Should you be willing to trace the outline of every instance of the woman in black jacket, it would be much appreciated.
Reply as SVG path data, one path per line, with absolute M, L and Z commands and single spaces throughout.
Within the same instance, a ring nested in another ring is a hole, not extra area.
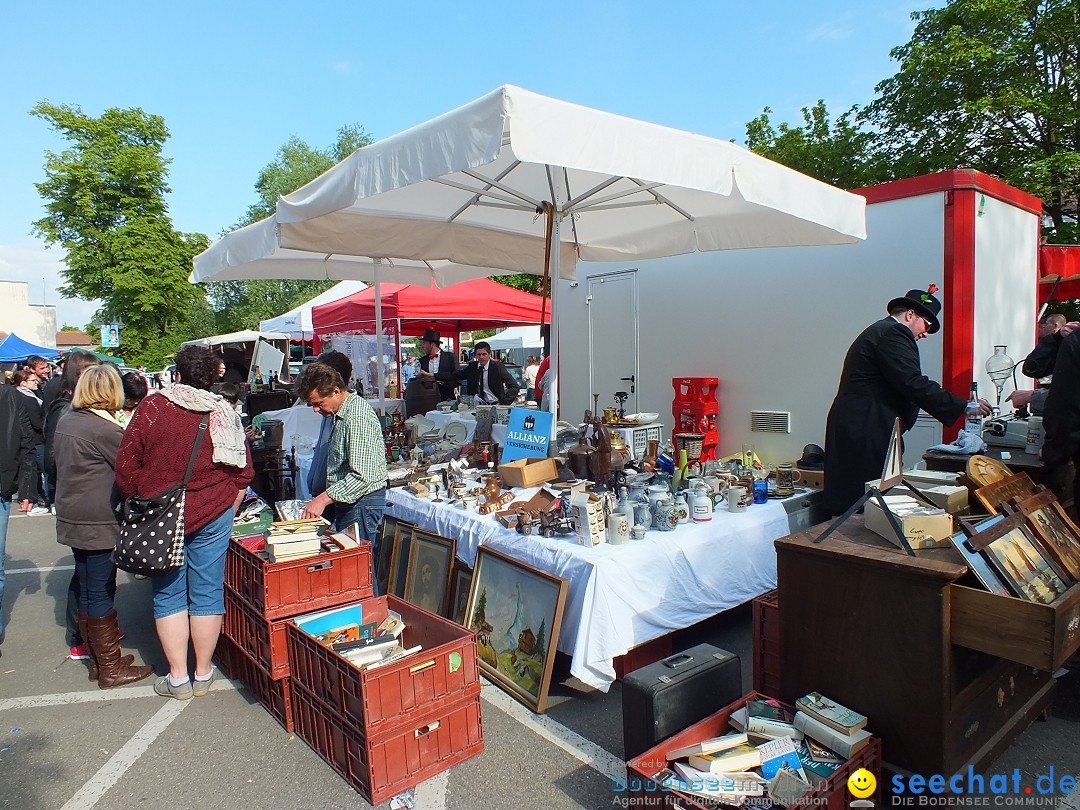
M 86 369 L 79 380 L 72 402 L 72 410 L 60 419 L 54 438 L 54 455 L 62 474 L 58 481 L 56 502 L 57 541 L 72 548 L 79 580 L 79 627 L 89 649 L 91 678 L 103 689 L 138 681 L 153 673 L 153 666 L 134 666 L 131 658 L 121 655 L 114 602 L 116 570 L 112 557 L 119 531 L 116 508 L 121 500 L 115 484 L 116 455 L 124 432 L 117 415 L 124 403 L 123 387 L 118 372 L 108 364 Z
M 90 352 L 75 351 L 67 354 L 59 392 L 46 408 L 44 430 L 45 451 L 44 455 L 46 477 L 57 487 L 58 472 L 54 456 L 54 441 L 56 429 L 61 418 L 71 410 L 71 403 L 79 379 L 86 369 L 100 364 L 100 360 Z M 89 658 L 86 641 L 80 630 L 79 621 L 78 599 L 80 587 L 77 567 L 69 584 L 66 613 L 69 656 L 72 660 L 85 660 Z

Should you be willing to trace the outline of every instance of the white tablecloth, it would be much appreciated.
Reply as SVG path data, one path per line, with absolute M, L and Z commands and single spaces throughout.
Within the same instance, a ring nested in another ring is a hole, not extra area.
M 643 540 L 619 546 L 600 545 L 588 548 L 578 545 L 575 538 L 564 539 L 524 536 L 503 527 L 491 516 L 460 510 L 445 503 L 433 503 L 397 488 L 388 492 L 388 514 L 457 540 L 456 556 L 473 566 L 478 545 L 489 546 L 568 580 L 568 594 L 557 648 L 571 655 L 571 673 L 588 685 L 606 692 L 615 678 L 613 659 L 638 645 L 690 625 L 745 602 L 775 587 L 776 567 L 773 541 L 790 533 L 786 510 L 779 500 L 752 506 L 743 514 L 734 514 L 720 508 L 711 522 L 680 525 L 673 533 L 651 529 Z M 518 498 L 528 498 L 536 489 L 518 491 Z

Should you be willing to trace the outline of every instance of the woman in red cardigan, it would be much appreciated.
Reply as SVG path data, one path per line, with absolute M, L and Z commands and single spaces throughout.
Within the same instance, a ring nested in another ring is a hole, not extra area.
M 123 496 L 153 497 L 182 482 L 203 414 L 210 413 L 208 433 L 200 447 L 185 497 L 185 560 L 181 569 L 153 578 L 155 627 L 171 671 L 155 683 L 157 694 L 182 700 L 206 694 L 215 674 L 210 660 L 216 648 L 224 613 L 224 564 L 235 512 L 254 474 L 240 418 L 230 404 L 208 389 L 218 381 L 216 360 L 208 349 L 193 347 L 181 350 L 175 359 L 179 381 L 144 399 L 134 413 L 118 450 L 116 481 Z M 193 686 L 188 673 L 188 640 L 195 650 L 195 678 Z

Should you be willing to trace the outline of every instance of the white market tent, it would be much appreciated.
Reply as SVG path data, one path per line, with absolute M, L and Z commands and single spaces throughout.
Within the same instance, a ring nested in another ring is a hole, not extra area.
M 289 341 L 289 335 L 278 332 L 266 332 L 251 330 L 245 330 L 216 336 L 200 338 L 185 342 L 180 347 L 184 348 L 190 346 L 215 347 L 230 345 L 240 345 L 257 342 L 260 338 L 267 341 Z
M 286 251 L 301 251 L 304 273 L 330 272 L 320 264 L 344 256 L 371 257 L 377 270 L 381 261 L 449 262 L 463 266 L 573 279 L 577 261 L 625 261 L 723 249 L 852 243 L 865 238 L 865 199 L 815 180 L 728 142 L 578 106 L 505 85 L 477 100 L 413 128 L 360 149 L 310 183 L 279 200 L 275 217 L 257 224 L 260 233 L 232 255 L 219 243 L 196 258 L 192 281 L 259 277 Z M 553 284 L 552 332 L 558 334 L 557 284 Z M 552 342 L 553 380 L 558 381 L 558 340 Z M 401 282 L 400 270 L 392 265 L 385 278 Z
M 484 340 L 490 345 L 492 350 L 533 349 L 540 349 L 543 344 L 539 325 L 527 326 L 510 327 Z
M 314 306 L 342 299 L 368 288 L 362 281 L 346 280 L 339 283 L 308 301 L 279 316 L 260 322 L 260 330 L 267 332 L 287 333 L 291 339 L 310 339 L 313 335 L 311 311 Z

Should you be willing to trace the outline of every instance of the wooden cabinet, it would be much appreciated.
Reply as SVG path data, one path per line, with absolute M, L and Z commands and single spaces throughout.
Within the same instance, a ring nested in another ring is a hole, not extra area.
M 885 762 L 892 768 L 927 774 L 951 775 L 967 768 L 985 769 L 1050 702 L 1055 684 L 1050 674 L 1080 647 L 1080 585 L 1075 586 L 1048 607 L 968 587 L 970 574 L 952 549 L 924 551 L 911 558 L 865 528 L 857 515 L 821 544 L 812 543 L 824 526 L 776 540 L 779 610 L 781 698 L 789 702 L 816 689 L 869 716 L 869 729 L 883 740 Z

